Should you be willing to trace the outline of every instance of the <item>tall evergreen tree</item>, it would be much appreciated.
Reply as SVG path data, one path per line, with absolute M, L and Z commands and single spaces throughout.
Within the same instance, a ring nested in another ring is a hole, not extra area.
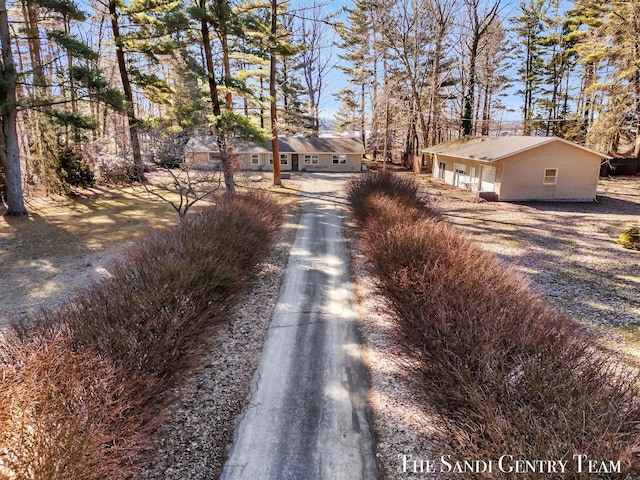
M 27 214 L 23 196 L 20 160 L 17 127 L 17 98 L 16 94 L 17 82 L 17 69 L 14 61 L 7 6 L 5 0 L 0 0 L 0 37 L 2 60 L 0 76 L 0 159 L 2 163 L 6 185 L 7 215 L 23 215 Z
M 122 89 L 126 100 L 126 112 L 128 123 L 131 146 L 135 171 L 138 178 L 144 181 L 144 169 L 143 165 L 139 134 L 139 122 L 136 115 L 135 106 L 129 68 L 126 60 L 124 36 L 121 32 L 120 21 L 122 6 L 118 0 L 109 0 L 108 5 L 108 9 L 111 21 L 111 26 L 115 47 L 118 68 L 120 76 Z
M 348 90 L 350 97 L 342 100 L 348 113 L 357 105 L 359 109 L 359 130 L 363 148 L 367 149 L 366 135 L 367 123 L 367 89 L 372 88 L 374 82 L 372 62 L 372 38 L 373 34 L 372 21 L 372 6 L 370 0 L 356 0 L 352 8 L 344 7 L 344 11 L 347 15 L 347 21 L 336 25 L 336 30 L 341 39 L 339 46 L 344 53 L 339 56 L 345 63 L 340 65 L 340 69 L 347 75 L 348 81 L 352 86 L 353 90 Z M 358 91 L 357 104 L 352 103 L 356 101 L 355 92 Z
M 519 7 L 519 15 L 514 21 L 516 34 L 518 35 L 520 47 L 518 51 L 522 60 L 521 67 L 517 69 L 523 87 L 520 92 L 523 98 L 523 135 L 529 135 L 533 132 L 534 110 L 542 88 L 542 75 L 545 62 L 542 45 L 545 32 L 545 25 L 548 20 L 547 13 L 549 6 L 546 0 L 522 0 Z
M 575 51 L 579 58 L 580 71 L 578 91 L 576 101 L 576 113 L 571 130 L 568 134 L 569 138 L 579 142 L 584 142 L 593 122 L 600 103 L 598 92 L 598 87 L 601 83 L 603 67 L 603 61 L 606 57 L 606 42 L 602 35 L 607 5 L 593 0 L 578 0 L 572 9 L 565 13 L 567 32 L 564 40 L 575 46 Z

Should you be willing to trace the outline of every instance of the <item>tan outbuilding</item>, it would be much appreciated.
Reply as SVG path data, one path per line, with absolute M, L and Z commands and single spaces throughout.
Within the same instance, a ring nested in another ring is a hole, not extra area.
M 505 201 L 564 201 L 587 202 L 595 200 L 601 162 L 611 157 L 558 137 L 505 136 L 501 137 L 477 137 L 434 146 L 422 151 L 432 157 L 433 177 L 475 193 L 484 198 Z

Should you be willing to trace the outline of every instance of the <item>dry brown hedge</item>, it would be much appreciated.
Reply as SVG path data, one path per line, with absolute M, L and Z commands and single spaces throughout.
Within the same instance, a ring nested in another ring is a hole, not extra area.
M 556 310 L 521 277 L 456 229 L 440 219 L 427 206 L 387 193 L 397 181 L 391 176 L 377 178 L 373 175 L 361 178 L 350 186 L 350 198 L 357 198 L 356 216 L 360 222 L 363 245 L 381 291 L 398 315 L 398 340 L 416 361 L 411 368 L 417 394 L 449 422 L 447 444 L 457 459 L 496 459 L 505 453 L 526 459 L 557 460 L 567 458 L 574 467 L 573 455 L 582 454 L 594 460 L 620 461 L 622 473 L 604 474 L 598 478 L 637 478 L 640 473 L 640 401 L 638 397 L 638 370 L 602 348 L 574 321 Z M 494 472 L 473 478 L 510 478 L 508 474 Z M 574 470 L 561 478 L 588 478 Z M 526 478 L 544 478 L 534 475 Z
M 159 422 L 170 401 L 168 389 L 181 383 L 198 364 L 216 325 L 224 321 L 229 310 L 250 281 L 256 265 L 270 249 L 282 219 L 282 208 L 274 198 L 258 193 L 220 199 L 212 208 L 187 218 L 174 228 L 152 233 L 129 249 L 122 260 L 110 267 L 110 276 L 86 289 L 61 307 L 44 312 L 30 325 L 17 325 L 0 350 L 0 478 L 49 480 L 112 479 L 127 478 L 136 471 L 134 458 Z

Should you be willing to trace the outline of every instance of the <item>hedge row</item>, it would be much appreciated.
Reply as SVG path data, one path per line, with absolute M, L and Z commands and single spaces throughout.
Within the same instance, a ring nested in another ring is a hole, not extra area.
M 215 326 L 225 321 L 227 313 L 249 282 L 257 264 L 270 249 L 282 219 L 282 208 L 272 197 L 254 194 L 220 199 L 216 205 L 197 215 L 193 215 L 171 229 L 154 232 L 128 250 L 123 259 L 112 266 L 108 277 L 86 289 L 61 307 L 44 312 L 30 325 L 15 326 L 0 349 L 0 478 L 53 480 L 62 479 L 108 479 L 128 478 L 138 469 L 133 460 L 160 421 L 170 401 L 167 390 L 181 383 L 198 364 Z
M 506 454 L 529 460 L 568 460 L 567 470 L 561 478 L 637 478 L 640 474 L 640 402 L 638 398 L 639 370 L 598 345 L 576 322 L 557 311 L 519 275 L 444 221 L 417 196 L 417 188 L 407 188 L 407 180 L 379 172 L 353 180 L 348 188 L 348 197 L 360 226 L 362 244 L 381 291 L 397 314 L 399 343 L 416 360 L 412 368 L 416 394 L 448 421 L 446 445 L 457 460 L 497 459 Z M 579 471 L 575 454 L 596 461 L 598 470 L 603 460 L 609 472 L 594 476 Z M 511 478 L 512 474 L 495 470 L 472 478 Z M 525 478 L 544 478 L 539 472 Z M 458 477 L 469 478 L 469 472 Z

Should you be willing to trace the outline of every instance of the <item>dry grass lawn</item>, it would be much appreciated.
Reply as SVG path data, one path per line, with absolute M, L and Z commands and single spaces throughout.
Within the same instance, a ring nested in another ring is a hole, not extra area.
M 0 287 L 5 300 L 0 316 L 0 325 L 9 321 L 24 318 L 39 308 L 51 305 L 99 276 L 106 274 L 106 267 L 111 257 L 119 252 L 121 248 L 152 228 L 164 226 L 177 221 L 177 216 L 167 204 L 150 198 L 146 193 L 137 192 L 130 188 L 116 189 L 102 187 L 82 191 L 79 197 L 27 198 L 30 215 L 26 217 L 0 217 L 0 268 L 2 272 Z
M 0 328 L 10 321 L 24 319 L 39 309 L 54 305 L 101 276 L 106 275 L 110 260 L 147 231 L 173 224 L 178 221 L 178 215 L 169 204 L 150 195 L 141 186 L 116 188 L 103 186 L 79 191 L 77 197 L 30 197 L 26 199 L 29 217 L 3 217 L 4 209 L 0 206 L 0 288 L 3 298 L 0 313 Z M 241 174 L 236 177 L 241 190 L 249 188 L 270 189 L 269 176 L 256 183 L 248 182 Z M 294 198 L 297 192 L 289 188 L 275 189 L 282 198 Z M 151 182 L 162 182 L 162 174 L 155 174 Z
M 598 188 L 598 203 L 525 202 L 521 203 L 491 202 L 478 202 L 474 196 L 425 175 L 416 176 L 435 207 L 446 219 L 466 231 L 475 241 L 496 254 L 506 263 L 526 274 L 535 288 L 544 292 L 553 304 L 583 323 L 598 331 L 618 344 L 623 336 L 639 354 L 640 350 L 640 252 L 625 249 L 615 243 L 616 238 L 631 225 L 640 225 L 640 177 L 615 177 L 600 180 Z

